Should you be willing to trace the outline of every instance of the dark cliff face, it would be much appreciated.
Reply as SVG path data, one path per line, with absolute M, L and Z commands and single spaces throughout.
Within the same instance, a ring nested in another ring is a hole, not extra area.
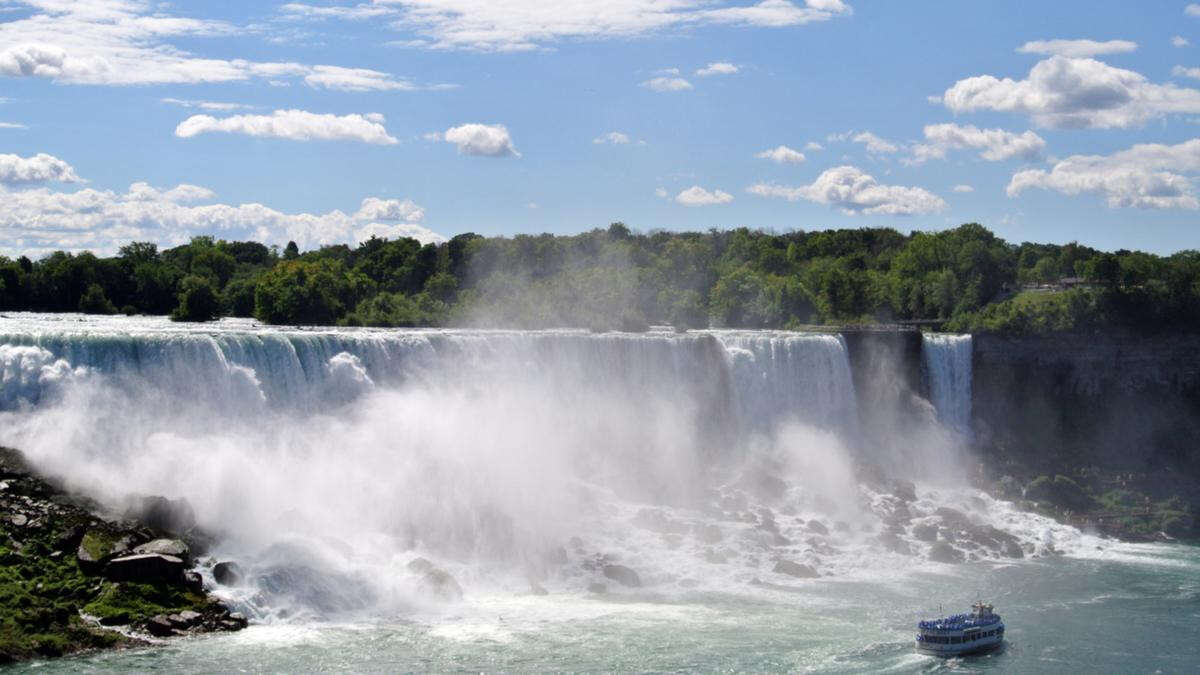
M 975 336 L 973 342 L 973 424 L 977 440 L 985 451 L 1002 454 L 1000 459 L 1037 471 L 1092 466 L 1108 470 L 1138 472 L 1176 472 L 1200 476 L 1200 336 L 1064 335 L 1025 337 Z

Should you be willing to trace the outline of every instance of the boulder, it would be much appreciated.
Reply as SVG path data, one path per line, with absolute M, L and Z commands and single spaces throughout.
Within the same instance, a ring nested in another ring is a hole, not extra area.
M 161 614 L 153 617 L 145 623 L 145 629 L 152 635 L 159 637 L 165 637 L 173 635 L 175 632 L 174 627 L 167 616 Z
M 897 534 L 890 532 L 885 532 L 879 535 L 878 539 L 883 547 L 890 552 L 906 555 L 912 555 L 912 550 L 908 543 L 902 539 Z
M 971 523 L 968 517 L 962 512 L 952 508 L 946 507 L 940 507 L 936 509 L 935 514 L 942 518 L 942 522 L 946 527 L 954 529 L 965 529 L 971 527 Z
M 104 575 L 111 580 L 143 583 L 166 582 L 182 582 L 184 567 L 184 561 L 178 557 L 155 554 L 135 554 L 111 559 L 104 568 Z
M 190 550 L 186 543 L 180 540 L 163 538 L 154 540 L 134 547 L 133 553 L 138 554 L 154 554 L 170 556 L 182 559 L 187 563 L 190 559 Z
M 596 594 L 603 594 L 607 592 L 607 588 L 605 584 L 597 582 L 593 582 L 588 584 L 587 589 L 590 592 Z
M 434 565 L 428 560 L 422 557 L 418 557 L 409 562 L 406 566 L 409 571 L 418 574 L 423 574 L 434 568 Z
M 212 570 L 215 581 L 221 585 L 232 586 L 239 584 L 244 575 L 241 568 L 236 562 L 228 561 L 225 561 L 215 564 Z
M 11 524 L 16 527 L 23 527 L 29 522 L 29 518 L 24 514 L 17 513 L 11 516 L 10 519 Z
M 918 524 L 913 526 L 912 531 L 912 536 L 918 540 L 931 543 L 936 541 L 939 528 L 935 525 L 931 524 Z
M 430 569 L 424 574 L 419 582 L 419 588 L 425 593 L 440 600 L 449 601 L 460 601 L 464 593 L 456 580 L 447 572 L 436 567 Z
M 608 564 L 603 567 L 602 572 L 604 576 L 621 584 L 628 587 L 641 587 L 642 583 L 637 572 L 626 566 L 615 564 Z
M 155 530 L 183 534 L 194 528 L 196 524 L 195 514 L 189 502 L 184 498 L 173 500 L 160 496 L 145 496 L 134 500 L 126 512 L 124 517 L 138 521 Z
M 184 573 L 183 582 L 188 591 L 199 594 L 203 593 L 204 587 L 203 578 L 198 572 L 188 571 Z
M 915 490 L 915 484 L 911 481 L 900 479 L 892 479 L 890 487 L 893 495 L 905 503 L 916 501 L 917 498 Z
M 798 578 L 815 578 L 819 576 L 818 572 L 809 565 L 802 564 L 787 560 L 778 560 L 773 569 L 774 572 Z
M 827 527 L 819 521 L 814 519 L 809 521 L 807 524 L 807 529 L 811 532 L 823 535 L 827 535 L 829 531 Z
M 138 542 L 136 535 L 130 533 L 120 534 L 99 529 L 90 529 L 83 535 L 77 548 L 76 557 L 81 570 L 88 574 L 100 573 L 108 559 L 127 553 L 132 546 Z
M 946 542 L 937 542 L 931 548 L 928 555 L 929 560 L 936 562 L 955 564 L 964 562 L 964 557 L 962 553 Z

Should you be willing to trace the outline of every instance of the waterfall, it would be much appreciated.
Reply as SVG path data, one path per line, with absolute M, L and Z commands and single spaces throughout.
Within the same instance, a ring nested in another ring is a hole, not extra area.
M 931 400 L 942 424 L 964 435 L 970 435 L 972 383 L 972 337 L 967 335 L 925 334 L 922 337 L 922 356 Z

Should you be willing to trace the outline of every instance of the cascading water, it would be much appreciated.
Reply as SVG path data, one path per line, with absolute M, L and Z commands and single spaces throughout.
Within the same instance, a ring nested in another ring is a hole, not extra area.
M 404 564 L 418 555 L 436 559 L 470 590 L 527 585 L 529 578 L 575 592 L 593 582 L 606 560 L 634 567 L 653 588 L 739 590 L 792 581 L 775 563 L 784 559 L 824 574 L 870 578 L 920 559 L 931 546 L 913 535 L 915 525 L 941 522 L 937 509 L 951 504 L 973 523 L 1003 524 L 1019 554 L 1069 549 L 1080 533 L 978 495 L 944 490 L 896 497 L 880 482 L 860 483 L 852 460 L 859 416 L 845 341 L 836 335 L 733 331 L 597 335 L 578 331 L 509 331 L 274 329 L 235 319 L 204 326 L 172 324 L 163 319 L 20 315 L 0 323 L 0 443 L 24 449 L 41 468 L 114 505 L 131 492 L 187 498 L 202 525 L 221 536 L 217 553 L 243 561 L 252 582 L 230 598 L 259 619 L 366 612 L 380 616 L 406 612 L 424 602 Z M 969 338 L 928 336 L 925 351 L 938 413 L 951 425 L 969 420 Z M 1001 556 L 1000 550 L 965 547 L 962 555 Z
M 927 334 L 922 334 L 922 356 L 931 400 L 935 407 L 939 420 L 948 427 L 964 435 L 970 436 L 972 381 L 972 339 L 970 335 Z

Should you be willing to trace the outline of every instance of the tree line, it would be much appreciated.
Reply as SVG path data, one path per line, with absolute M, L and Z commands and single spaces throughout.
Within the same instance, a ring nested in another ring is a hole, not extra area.
M 39 259 L 0 257 L 0 310 L 170 315 L 175 320 L 206 321 L 224 316 L 253 317 L 265 323 L 286 325 L 571 327 L 640 330 L 654 323 L 685 328 L 714 327 L 771 328 L 938 319 L 950 329 L 1017 333 L 1079 330 L 1120 326 L 1144 331 L 1200 329 L 1200 252 L 1188 249 L 1166 257 L 1135 251 L 1102 252 L 1079 244 L 1008 243 L 975 222 L 944 231 L 903 234 L 891 228 L 846 229 L 778 234 L 747 229 L 637 233 L 619 223 L 576 235 L 456 236 L 444 243 L 424 245 L 413 239 L 373 238 L 356 246 L 337 245 L 301 252 L 293 242 L 282 250 L 255 242 L 196 237 L 186 244 L 162 250 L 152 243 L 132 241 L 112 257 L 56 252 Z

